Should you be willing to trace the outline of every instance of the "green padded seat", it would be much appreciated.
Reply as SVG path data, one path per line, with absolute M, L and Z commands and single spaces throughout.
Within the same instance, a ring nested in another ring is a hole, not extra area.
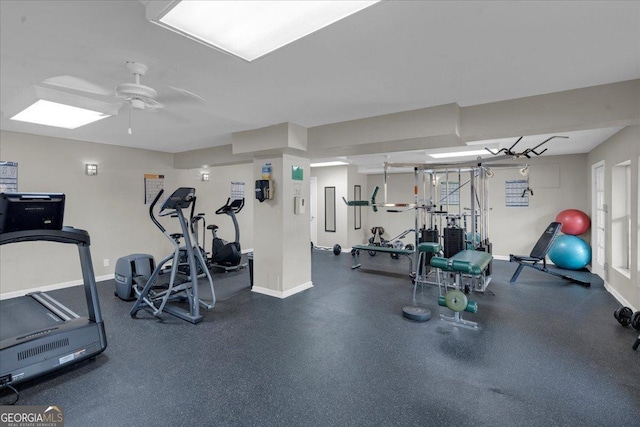
M 444 271 L 449 271 L 449 260 L 448 258 L 438 257 L 435 257 L 431 258 L 430 263 L 432 267 L 438 268 Z
M 444 271 L 455 271 L 475 275 L 480 275 L 488 266 L 492 260 L 492 255 L 486 252 L 471 250 L 463 250 L 449 258 L 433 257 L 430 262 L 433 267 L 438 268 Z
M 430 242 L 423 242 L 418 244 L 418 252 L 437 253 L 441 251 L 442 250 L 442 246 L 438 243 Z

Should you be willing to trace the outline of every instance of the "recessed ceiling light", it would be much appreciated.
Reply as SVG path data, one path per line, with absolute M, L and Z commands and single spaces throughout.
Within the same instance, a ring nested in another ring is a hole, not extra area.
M 105 118 L 110 117 L 110 115 L 100 112 L 58 103 L 40 99 L 22 111 L 10 118 L 12 120 L 70 129 L 74 129 Z
M 151 1 L 146 4 L 147 19 L 159 25 L 207 45 L 239 57 L 247 61 L 252 61 L 266 54 L 349 16 L 378 2 L 380 0 L 336 1 L 211 1 L 175 0 L 173 1 Z
M 74 129 L 105 118 L 117 115 L 119 105 L 93 98 L 69 93 L 59 90 L 34 85 L 26 89 L 9 102 L 5 110 L 5 116 L 12 120 L 70 129 Z
M 487 155 L 491 155 L 488 151 L 483 149 L 483 150 L 460 151 L 443 153 L 429 153 L 428 155 L 434 158 L 440 159 L 441 158 L 465 157 L 470 156 Z
M 349 163 L 341 161 L 330 161 L 328 162 L 311 163 L 309 167 L 324 167 L 333 166 L 348 165 Z

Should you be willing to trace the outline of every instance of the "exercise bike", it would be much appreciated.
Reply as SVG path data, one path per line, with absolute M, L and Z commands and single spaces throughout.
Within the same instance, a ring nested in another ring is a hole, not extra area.
M 239 225 L 236 218 L 236 214 L 241 211 L 244 205 L 244 198 L 236 199 L 232 200 L 228 198 L 226 204 L 214 212 L 218 215 L 226 214 L 231 217 L 235 230 L 235 241 L 227 242 L 217 236 L 218 225 L 212 224 L 206 227 L 212 232 L 212 240 L 211 255 L 209 259 L 210 266 L 222 269 L 226 272 L 243 268 L 247 266 L 247 263 L 241 263 L 242 254 L 241 253 Z

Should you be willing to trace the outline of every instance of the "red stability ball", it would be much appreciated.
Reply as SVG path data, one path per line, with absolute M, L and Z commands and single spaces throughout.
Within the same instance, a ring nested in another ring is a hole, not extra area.
M 590 226 L 590 218 L 583 212 L 576 209 L 569 209 L 561 212 L 556 216 L 556 222 L 560 222 L 562 225 L 561 231 L 565 234 L 578 236 L 586 232 Z

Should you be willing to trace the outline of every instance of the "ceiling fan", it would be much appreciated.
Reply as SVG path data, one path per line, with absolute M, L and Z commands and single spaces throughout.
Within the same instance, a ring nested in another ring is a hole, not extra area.
M 104 99 L 119 104 L 119 108 L 125 106 L 129 106 L 129 124 L 128 133 L 132 134 L 131 125 L 132 114 L 134 110 L 142 111 L 146 110 L 151 111 L 157 111 L 161 110 L 165 107 L 164 103 L 157 100 L 158 94 L 154 88 L 141 84 L 141 78 L 145 75 L 148 70 L 147 66 L 141 63 L 130 61 L 126 61 L 126 67 L 133 76 L 134 81 L 120 84 L 116 87 L 115 92 L 81 78 L 67 75 L 57 76 L 44 80 L 43 83 L 75 91 L 87 93 L 91 96 Z M 207 102 L 203 98 L 185 89 L 169 86 L 173 90 L 177 91 L 180 95 L 204 104 Z M 172 97 L 166 97 L 170 102 Z
M 153 110 L 164 108 L 164 105 L 156 100 L 157 96 L 156 90 L 140 83 L 140 78 L 145 75 L 148 69 L 146 65 L 136 62 L 128 61 L 126 65 L 128 69 L 134 76 L 135 82 L 129 83 L 122 83 L 116 87 L 116 96 L 124 100 L 122 101 L 129 105 L 131 109 L 140 110 L 150 109 Z

